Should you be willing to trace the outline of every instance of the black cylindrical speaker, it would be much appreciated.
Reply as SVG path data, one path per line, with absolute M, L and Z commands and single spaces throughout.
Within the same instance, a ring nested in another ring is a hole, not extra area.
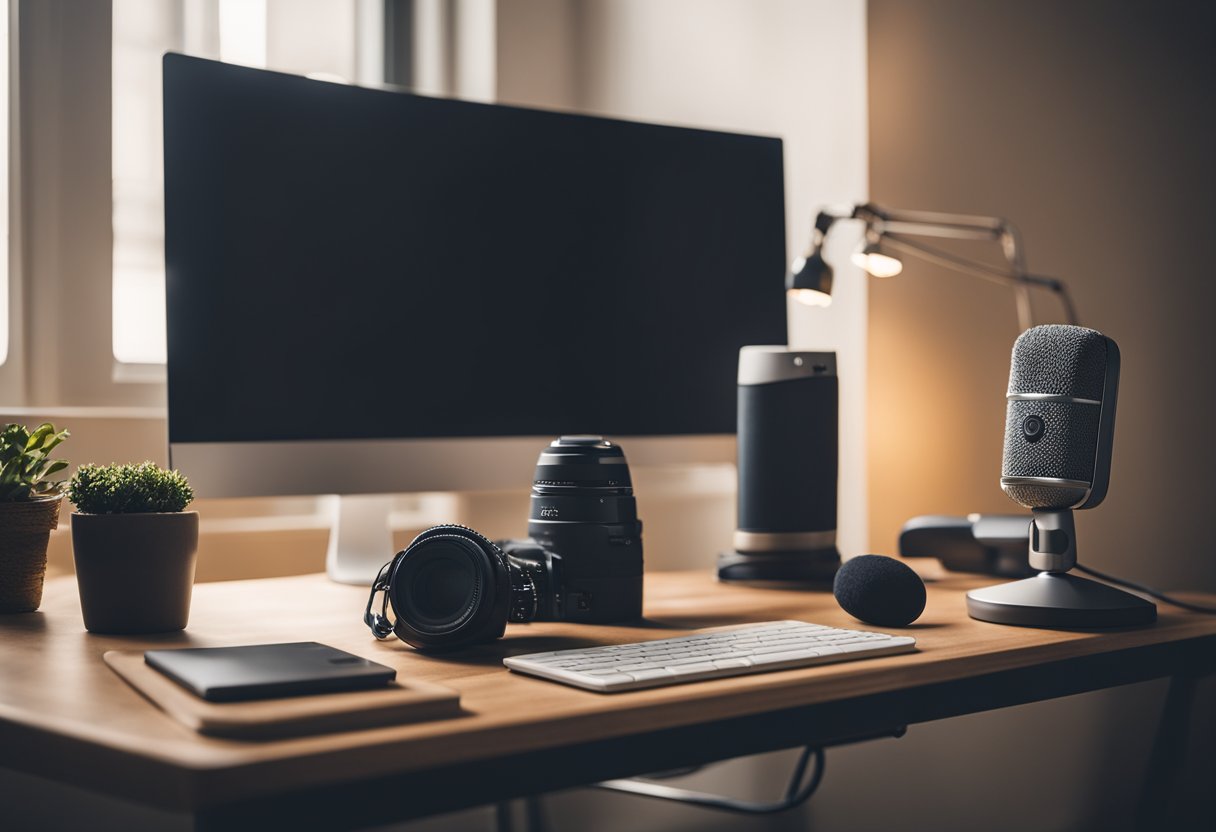
M 1120 359 L 1116 342 L 1097 331 L 1076 326 L 1048 325 L 1029 329 L 1020 336 L 1013 347 L 1008 393 L 1001 485 L 1009 497 L 1026 508 L 1058 510 L 1095 507 L 1104 499 L 1109 481 Z
M 796 351 L 783 346 L 746 346 L 740 351 L 738 384 L 737 455 L 738 477 L 738 518 L 733 551 L 721 554 L 717 572 L 722 580 L 786 581 L 824 581 L 832 579 L 841 561 L 836 546 L 838 454 L 838 383 L 835 353 Z

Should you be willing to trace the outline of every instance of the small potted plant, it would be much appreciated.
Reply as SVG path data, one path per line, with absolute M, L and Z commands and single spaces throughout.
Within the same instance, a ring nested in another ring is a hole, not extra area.
M 193 498 L 192 490 L 180 472 L 161 469 L 151 461 L 138 464 L 82 465 L 69 483 L 67 495 L 77 509 L 71 516 L 73 551 L 85 625 L 90 632 L 121 634 L 166 632 L 184 629 L 188 621 L 198 539 L 198 513 L 183 511 Z
M 47 559 L 47 549 L 51 531 L 57 527 L 62 493 L 60 484 L 47 478 L 69 466 L 67 461 L 49 459 L 52 451 L 69 436 L 68 431 L 57 431 L 53 425 L 45 423 L 32 430 L 17 424 L 7 424 L 0 434 L 0 613 L 32 612 L 41 604 Z

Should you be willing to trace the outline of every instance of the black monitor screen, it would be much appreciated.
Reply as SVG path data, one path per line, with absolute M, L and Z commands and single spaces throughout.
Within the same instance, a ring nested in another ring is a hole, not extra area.
M 783 165 L 781 140 L 441 99 L 353 87 L 171 55 L 165 58 L 165 154 L 170 440 L 176 442 L 491 436 L 724 434 L 734 432 L 737 352 L 742 345 L 785 342 Z

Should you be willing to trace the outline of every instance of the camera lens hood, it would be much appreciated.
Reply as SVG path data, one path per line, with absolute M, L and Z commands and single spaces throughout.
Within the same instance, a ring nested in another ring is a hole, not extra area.
M 553 442 L 540 453 L 534 475 L 533 493 L 559 494 L 577 491 L 599 490 L 619 495 L 632 495 L 632 485 L 628 465 L 621 447 L 598 436 L 563 436 Z

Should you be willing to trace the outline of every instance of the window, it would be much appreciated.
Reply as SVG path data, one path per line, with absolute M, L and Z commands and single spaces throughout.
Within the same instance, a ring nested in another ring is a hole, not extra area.
M 161 58 L 165 51 L 180 51 L 204 57 L 335 80 L 380 83 L 383 79 L 383 0 L 169 0 L 153 3 L 142 0 L 113 0 L 113 278 L 112 347 L 115 358 L 123 363 L 156 364 L 165 362 L 163 188 Z

